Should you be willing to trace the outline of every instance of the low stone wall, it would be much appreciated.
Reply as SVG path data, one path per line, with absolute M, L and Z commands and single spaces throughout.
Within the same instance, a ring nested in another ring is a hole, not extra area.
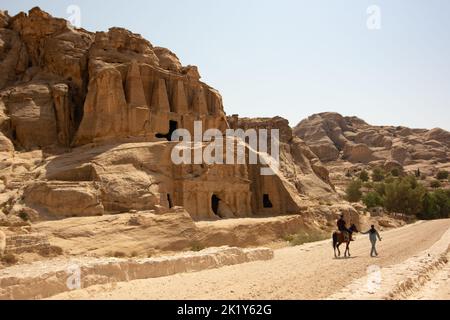
M 74 289 L 86 288 L 93 285 L 166 276 L 178 273 L 193 272 L 260 260 L 269 260 L 273 258 L 273 251 L 266 248 L 246 249 L 222 247 L 220 248 L 211 248 L 198 252 L 190 252 L 166 257 L 139 259 L 97 258 L 80 258 L 72 260 L 64 260 L 60 259 L 35 263 L 35 264 L 14 266 L 0 271 L 0 299 L 41 299 Z
M 14 235 L 6 237 L 6 244 L 5 253 L 11 253 L 18 254 L 26 252 L 37 252 L 43 249 L 49 248 L 50 246 L 48 238 L 45 234 L 33 233 L 29 233 L 31 234 L 26 234 Z

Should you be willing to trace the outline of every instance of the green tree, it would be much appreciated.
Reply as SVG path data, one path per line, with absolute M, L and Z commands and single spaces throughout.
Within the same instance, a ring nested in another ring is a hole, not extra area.
M 346 191 L 346 197 L 349 202 L 356 202 L 360 201 L 362 196 L 361 187 L 361 181 L 359 180 L 354 180 L 347 186 Z
M 450 190 L 439 189 L 434 192 L 433 196 L 437 207 L 439 208 L 438 213 L 438 218 L 449 218 L 450 216 Z
M 383 170 L 379 168 L 375 168 L 372 173 L 372 179 L 373 181 L 378 182 L 383 181 L 385 177 L 385 174 Z
M 441 182 L 438 180 L 434 180 L 430 182 L 430 186 L 431 188 L 435 188 L 436 189 L 441 187 Z
M 449 174 L 448 171 L 442 170 L 437 173 L 436 178 L 439 180 L 445 180 L 449 178 Z
M 416 176 L 408 176 L 401 179 L 398 179 L 391 183 L 385 184 L 385 189 L 384 204 L 386 209 L 391 212 L 398 212 L 410 215 L 416 215 L 421 211 L 423 198 L 426 192 L 425 188 L 417 182 Z
M 421 173 L 419 167 L 415 172 L 415 174 L 416 178 L 420 178 L 421 177 Z
M 374 187 L 375 192 L 377 192 L 380 196 L 384 196 L 385 194 L 385 183 L 381 182 L 377 183 L 375 183 L 373 187 Z
M 360 180 L 364 182 L 367 182 L 369 179 L 369 175 L 367 171 L 366 170 L 362 170 L 359 176 Z
M 424 195 L 422 203 L 422 210 L 418 216 L 419 218 L 428 220 L 431 219 L 450 218 L 450 190 L 439 189 L 433 192 L 429 192 Z
M 363 196 L 362 200 L 366 207 L 370 209 L 371 208 L 383 206 L 383 198 L 376 192 L 372 191 Z
M 402 173 L 400 169 L 398 168 L 393 168 L 391 171 L 391 175 L 395 177 L 399 177 L 401 174 Z

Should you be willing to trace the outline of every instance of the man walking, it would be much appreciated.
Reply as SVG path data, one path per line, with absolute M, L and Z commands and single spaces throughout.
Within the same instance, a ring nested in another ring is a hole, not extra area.
M 366 232 L 362 232 L 362 234 L 369 234 L 369 238 L 372 245 L 370 256 L 373 257 L 378 256 L 378 254 L 376 250 L 376 245 L 377 239 L 381 241 L 382 240 L 377 230 L 376 230 L 374 225 L 371 225 L 371 229 Z

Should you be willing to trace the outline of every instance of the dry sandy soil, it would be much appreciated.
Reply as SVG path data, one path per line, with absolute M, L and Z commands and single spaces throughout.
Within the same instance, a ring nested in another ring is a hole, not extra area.
M 414 300 L 450 300 L 450 264 L 447 264 L 444 268 L 435 274 L 425 285 L 422 289 L 409 297 L 409 299 Z
M 437 221 L 421 222 L 381 233 L 383 241 L 378 243 L 379 258 L 369 258 L 370 245 L 367 236 L 359 235 L 351 247 L 352 258 L 348 259 L 334 259 L 332 249 L 329 240 L 275 250 L 274 260 L 254 262 L 193 273 L 178 274 L 166 277 L 94 286 L 81 290 L 64 293 L 53 297 L 59 299 L 321 299 L 329 296 L 350 284 L 353 280 L 365 276 L 369 266 L 376 265 L 381 268 L 398 264 L 430 248 L 450 227 L 450 219 Z M 438 286 L 445 288 L 442 274 L 447 268 L 436 274 Z M 432 290 L 428 294 L 431 298 Z

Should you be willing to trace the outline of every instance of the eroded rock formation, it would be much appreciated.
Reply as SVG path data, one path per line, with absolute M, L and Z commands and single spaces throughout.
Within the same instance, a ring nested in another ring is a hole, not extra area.
M 377 161 L 396 161 L 402 165 L 408 165 L 420 161 L 433 161 L 439 163 L 444 163 L 450 160 L 449 144 L 450 140 L 450 133 L 442 129 L 437 128 L 431 130 L 389 126 L 373 126 L 356 117 L 344 117 L 336 113 L 322 113 L 313 115 L 299 123 L 294 129 L 294 133 L 305 141 L 314 153 L 323 161 L 347 160 L 352 163 L 361 163 L 366 164 Z
M 328 171 L 319 159 L 305 143 L 302 139 L 294 135 L 288 121 L 280 117 L 268 118 L 240 118 L 235 114 L 228 119 L 231 128 L 244 130 L 253 129 L 257 130 L 262 129 L 270 130 L 275 129 L 279 130 L 280 148 L 280 173 L 285 181 L 289 182 L 286 186 L 287 189 L 294 187 L 296 191 L 290 193 L 296 193 L 313 198 L 320 198 L 325 197 L 330 198 L 334 198 L 334 187 L 330 181 Z M 253 179 L 258 180 L 256 174 Z M 256 193 L 261 191 L 255 190 Z
M 168 49 L 156 47 L 139 35 L 121 28 L 112 28 L 105 32 L 92 32 L 75 28 L 62 19 L 54 18 L 36 7 L 26 13 L 11 17 L 3 11 L 0 16 L 1 57 L 0 98 L 0 154 L 3 160 L 0 170 L 1 208 L 10 224 L 18 216 L 28 221 L 149 210 L 161 212 L 176 206 L 183 206 L 194 219 L 208 219 L 246 217 L 259 214 L 276 215 L 301 212 L 302 196 L 323 197 L 334 193 L 326 169 L 300 138 L 294 136 L 286 120 L 280 118 L 251 121 L 242 119 L 233 124 L 243 128 L 275 127 L 281 129 L 282 151 L 282 170 L 275 175 L 260 176 L 261 165 L 239 164 L 187 164 L 175 165 L 171 160 L 171 152 L 176 144 L 170 141 L 172 133 L 176 128 L 183 128 L 194 134 L 194 121 L 201 121 L 203 130 L 216 129 L 223 133 L 229 126 L 219 92 L 201 81 L 198 69 L 194 66 L 183 66 L 176 55 Z M 200 146 L 203 150 L 210 143 L 204 142 Z M 232 143 L 243 144 L 235 138 Z

